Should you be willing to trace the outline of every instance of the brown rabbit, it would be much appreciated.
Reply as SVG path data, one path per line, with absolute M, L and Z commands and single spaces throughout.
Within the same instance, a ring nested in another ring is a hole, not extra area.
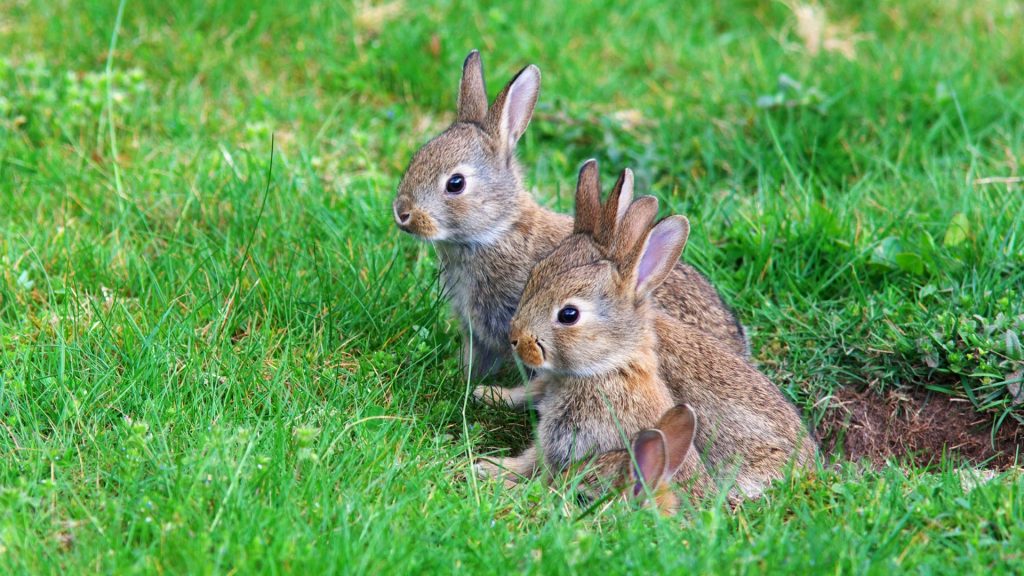
M 695 413 L 687 404 L 680 404 L 663 414 L 655 426 L 641 431 L 633 439 L 630 450 L 623 449 L 606 452 L 597 456 L 584 470 L 579 487 L 579 494 L 592 503 L 612 491 L 622 499 L 646 505 L 648 495 L 653 495 L 653 505 L 664 514 L 674 514 L 681 504 L 672 486 L 681 483 L 692 499 L 699 500 L 716 492 L 716 488 L 693 445 L 697 424 Z
M 617 377 L 627 386 L 632 384 L 623 366 L 633 367 L 639 350 L 653 342 L 660 378 L 671 392 L 673 403 L 689 403 L 701 422 L 695 444 L 719 479 L 736 479 L 736 489 L 729 496 L 757 497 L 771 480 L 780 477 L 787 463 L 794 459 L 798 465 L 812 465 L 816 449 L 795 408 L 767 378 L 720 341 L 648 304 L 646 295 L 666 277 L 680 255 L 688 235 L 688 222 L 681 216 L 668 217 L 651 228 L 658 206 L 653 196 L 634 201 L 620 218 L 621 201 L 632 197 L 631 181 L 621 177 L 607 204 L 594 208 L 587 179 L 581 177 L 577 192 L 576 233 L 534 268 L 513 324 L 512 343 L 523 362 L 538 372 L 529 387 L 543 391 L 539 404 L 541 445 L 552 444 L 558 455 L 558 439 L 545 439 L 545 420 L 553 410 L 547 400 L 564 397 L 565 363 L 571 362 L 575 374 L 597 379 Z M 508 458 L 503 464 L 521 474 L 523 461 Z M 520 317 L 531 318 L 530 333 L 517 330 Z M 609 402 L 613 408 L 635 410 L 627 401 Z M 590 324 L 579 324 L 585 318 L 590 318 Z
M 538 404 L 538 444 L 516 457 L 478 463 L 478 471 L 486 475 L 503 475 L 508 482 L 535 475 L 543 461 L 548 472 L 562 473 L 570 466 L 601 453 L 625 448 L 627 438 L 654 423 L 675 404 L 658 374 L 657 341 L 654 325 L 655 310 L 651 295 L 671 273 L 688 236 L 688 221 L 680 216 L 667 218 L 649 231 L 650 241 L 638 235 L 631 244 L 639 247 L 614 260 L 606 258 L 593 238 L 599 234 L 587 224 L 592 216 L 577 211 L 576 231 L 533 268 L 511 325 L 510 342 L 523 363 L 538 374 L 534 380 L 545 382 Z M 657 200 L 649 196 L 632 203 L 622 220 L 633 223 L 632 213 L 646 214 L 650 207 L 657 211 Z M 588 175 L 580 177 L 580 186 L 586 186 Z M 649 228 L 649 220 L 640 223 Z
M 392 208 L 397 227 L 436 246 L 441 266 L 443 289 L 460 321 L 463 335 L 463 361 L 475 378 L 491 372 L 510 354 L 508 347 L 509 324 L 532 266 L 572 232 L 572 219 L 540 207 L 523 187 L 521 169 L 515 157 L 515 147 L 530 122 L 540 87 L 540 71 L 533 65 L 520 70 L 489 107 L 479 53 L 473 50 L 465 60 L 459 94 L 457 119 L 448 129 L 424 145 L 412 159 L 402 179 Z M 743 328 L 708 281 L 693 268 L 681 263 L 655 296 L 659 305 L 680 319 L 717 338 L 739 355 L 749 354 Z M 517 405 L 525 401 L 525 388 L 511 391 L 496 389 L 496 397 Z M 583 168 L 597 178 L 596 163 L 587 163 Z

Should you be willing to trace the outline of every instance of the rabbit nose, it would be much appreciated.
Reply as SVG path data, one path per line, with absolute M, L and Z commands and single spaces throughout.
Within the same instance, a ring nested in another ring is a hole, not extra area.
M 411 209 L 408 202 L 403 198 L 398 198 L 393 205 L 393 215 L 397 224 L 400 226 L 404 226 L 410 223 L 411 217 Z
M 535 368 L 541 366 L 545 361 L 545 351 L 539 340 L 536 337 L 517 329 L 513 328 L 510 334 L 510 342 L 516 354 L 528 367 Z
M 518 347 L 519 341 L 522 335 L 522 331 L 517 327 L 513 325 L 510 330 L 509 338 L 510 343 L 513 349 L 515 349 Z

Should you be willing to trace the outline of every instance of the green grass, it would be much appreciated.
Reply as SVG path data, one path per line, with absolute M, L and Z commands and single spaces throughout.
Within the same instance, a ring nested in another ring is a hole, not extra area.
M 683 572 L 999 573 L 1024 567 L 1024 480 L 1012 473 L 967 492 L 949 465 L 926 471 L 894 465 L 875 473 L 851 465 L 793 478 L 732 515 L 713 506 L 669 519 L 616 507 L 589 515 L 538 483 L 509 491 L 462 477 L 473 455 L 521 443 L 530 428 L 526 417 L 473 406 L 457 367 L 458 331 L 437 297 L 435 254 L 395 230 L 388 205 L 414 149 L 452 119 L 460 61 L 471 48 L 481 48 L 492 95 L 522 65 L 536 62 L 544 76 L 539 112 L 520 148 L 529 184 L 548 205 L 568 211 L 577 166 L 597 156 L 607 179 L 627 164 L 636 170 L 639 188 L 692 219 L 687 259 L 709 274 L 751 328 L 757 361 L 816 423 L 839 385 L 876 390 L 921 387 L 968 399 L 993 426 L 1024 421 L 1010 376 L 1024 364 L 1024 202 L 1024 12 L 1016 2 L 829 2 L 827 14 L 860 35 L 853 60 L 835 52 L 807 53 L 787 4 L 732 0 L 677 8 L 646 0 L 629 3 L 405 3 L 379 23 L 363 7 L 312 0 L 289 3 L 128 1 L 116 39 L 117 3 L 0 0 L 0 468 L 0 572 L 466 572 L 609 573 Z

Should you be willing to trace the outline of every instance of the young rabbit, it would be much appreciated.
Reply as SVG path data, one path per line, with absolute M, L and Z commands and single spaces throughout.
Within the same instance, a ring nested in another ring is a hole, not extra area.
M 606 452 L 596 457 L 585 469 L 579 487 L 579 495 L 591 503 L 610 493 L 617 494 L 620 499 L 644 505 L 649 494 L 653 496 L 653 504 L 660 512 L 670 515 L 677 511 L 680 504 L 677 494 L 671 489 L 674 484 L 682 484 L 693 499 L 698 500 L 714 494 L 716 489 L 693 445 L 697 424 L 695 413 L 687 404 L 679 404 L 663 414 L 654 427 L 641 430 L 633 439 L 630 450 L 623 449 Z
M 563 464 L 566 459 L 557 438 L 544 437 L 558 405 L 549 404 L 565 397 L 565 374 L 589 376 L 593 380 L 619 378 L 621 385 L 632 386 L 621 378 L 639 350 L 657 355 L 649 361 L 658 365 L 657 378 L 669 388 L 673 403 L 689 403 L 701 424 L 696 433 L 696 446 L 717 478 L 736 480 L 730 499 L 758 496 L 770 481 L 779 477 L 789 461 L 804 466 L 813 464 L 816 448 L 794 407 L 768 379 L 726 344 L 650 305 L 646 296 L 665 278 L 680 255 L 688 234 L 688 222 L 681 216 L 668 217 L 651 228 L 658 209 L 656 198 L 643 197 L 633 202 L 620 218 L 620 207 L 632 196 L 631 181 L 624 175 L 604 206 L 594 200 L 595 190 L 583 176 L 577 189 L 576 233 L 534 268 L 512 327 L 511 342 L 526 365 L 538 371 L 530 387 L 543 391 L 540 402 L 540 440 L 550 465 L 552 445 L 556 464 Z M 501 464 L 523 475 L 531 454 L 524 459 L 507 459 Z M 530 333 L 518 327 L 522 317 L 531 319 Z M 608 404 L 621 410 L 626 402 Z M 655 351 L 642 348 L 653 343 Z
M 652 196 L 635 200 L 623 216 L 623 225 L 634 222 L 632 243 L 610 260 L 593 240 L 601 232 L 586 226 L 591 216 L 577 211 L 576 232 L 534 266 L 511 324 L 510 341 L 521 361 L 536 373 L 535 381 L 543 381 L 543 392 L 536 406 L 539 415 L 536 446 L 530 447 L 521 456 L 477 463 L 480 474 L 504 476 L 507 482 L 536 474 L 542 462 L 549 473 L 562 473 L 570 466 L 595 455 L 625 448 L 625 439 L 656 422 L 675 404 L 659 375 L 652 292 L 671 274 L 688 236 L 688 221 L 682 216 L 668 217 L 652 229 L 644 216 L 658 205 Z M 589 182 L 587 175 L 580 177 L 581 188 Z
M 515 147 L 529 124 L 539 92 L 541 72 L 533 65 L 520 70 L 489 107 L 479 53 L 473 50 L 464 62 L 456 122 L 417 151 L 400 183 L 392 212 L 399 229 L 436 245 L 441 267 L 443 289 L 461 323 L 463 338 L 463 362 L 476 378 L 494 370 L 510 353 L 508 346 L 509 324 L 532 266 L 572 232 L 572 218 L 541 208 L 523 187 L 521 169 L 515 157 Z M 719 339 L 738 354 L 747 355 L 748 348 L 744 330 L 707 279 L 690 266 L 680 263 L 656 296 L 658 305 L 680 319 Z M 518 405 L 526 400 L 522 387 L 507 398 L 499 394 L 497 398 Z M 596 176 L 596 164 L 584 166 Z

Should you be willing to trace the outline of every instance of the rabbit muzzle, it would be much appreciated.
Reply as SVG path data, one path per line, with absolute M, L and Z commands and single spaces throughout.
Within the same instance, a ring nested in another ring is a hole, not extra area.
M 393 217 L 398 227 L 403 231 L 424 239 L 429 239 L 438 234 L 438 228 L 433 218 L 415 205 L 413 201 L 407 196 L 400 196 L 393 202 Z
M 510 333 L 510 343 L 518 356 L 527 367 L 534 368 L 540 368 L 545 362 L 545 351 L 543 347 L 535 336 L 519 329 L 513 327 Z

